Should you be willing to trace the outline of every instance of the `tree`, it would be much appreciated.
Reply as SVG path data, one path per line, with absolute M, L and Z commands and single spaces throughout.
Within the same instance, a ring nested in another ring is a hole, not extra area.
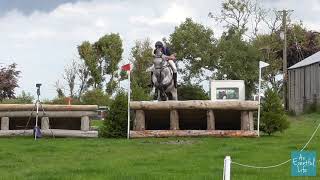
M 282 15 L 275 9 L 271 10 L 270 9 L 265 11 L 266 12 L 264 16 L 262 18 L 263 21 L 270 31 L 270 34 L 272 34 L 279 30 L 282 24 L 281 17 L 282 19 Z
M 21 71 L 16 70 L 16 68 L 17 64 L 13 63 L 15 64 L 12 64 L 7 67 L 0 67 L 0 101 L 2 101 L 6 98 L 14 98 L 15 96 L 15 94 L 14 89 L 18 87 L 18 80 L 20 72 Z
M 89 71 L 85 64 L 82 62 L 80 63 L 78 63 L 77 74 L 77 75 L 79 79 L 79 83 L 78 96 L 77 96 L 79 101 L 81 97 L 84 92 L 86 92 L 89 87 L 90 83 L 89 82 Z
M 233 29 L 238 33 L 242 35 L 243 35 L 250 29 L 252 29 L 252 35 L 247 35 L 250 37 L 254 37 L 258 35 L 258 28 L 262 21 L 263 22 L 267 22 L 265 21 L 264 21 L 266 16 L 267 16 L 268 11 L 260 6 L 257 0 L 227 0 L 223 2 L 222 3 L 222 8 L 219 15 L 215 15 L 211 12 L 209 12 L 208 16 L 212 18 L 216 21 L 220 23 L 224 23 L 226 28 L 229 29 Z M 253 25 L 250 28 L 249 25 Z
M 209 96 L 208 95 L 201 86 L 197 85 L 193 85 L 189 83 L 182 85 L 179 87 L 178 88 L 178 99 L 181 100 L 209 100 Z
M 250 13 L 251 15 L 252 4 L 250 0 L 228 0 L 222 3 L 222 9 L 220 15 L 216 16 L 210 16 L 212 17 L 217 21 L 221 23 L 225 21 L 227 29 L 233 28 L 237 30 L 242 34 L 243 33 L 247 30 L 246 25 L 248 24 Z
M 110 110 L 108 111 L 108 115 L 105 121 L 103 126 L 99 131 L 99 136 L 106 137 L 125 137 L 127 133 L 127 98 L 126 93 L 122 92 L 124 91 L 119 91 L 115 98 L 112 102 L 110 106 Z
M 89 43 L 91 42 L 85 41 L 80 45 L 78 47 L 78 52 L 80 56 L 81 59 L 84 60 L 84 63 L 88 69 L 91 78 L 89 82 L 90 82 L 93 84 L 94 88 L 101 87 L 102 79 L 101 70 L 102 62 L 97 59 L 96 53 L 94 48 L 92 44 Z
M 268 89 L 265 93 L 265 101 L 262 102 L 261 115 L 261 122 L 260 127 L 261 131 L 262 131 L 270 135 L 278 131 L 280 131 L 281 132 L 289 127 L 289 122 L 286 117 L 284 109 L 282 105 L 280 97 L 279 97 L 277 92 L 271 89 Z
M 203 25 L 196 23 L 191 19 L 187 18 L 183 23 L 176 27 L 174 32 L 170 36 L 170 41 L 169 45 L 173 52 L 177 53 L 177 59 L 183 62 L 183 66 L 185 66 L 181 71 L 184 75 L 184 80 L 188 82 L 194 77 L 199 77 L 203 75 L 202 73 L 204 69 L 212 71 L 216 69 L 216 59 L 215 54 L 216 40 L 213 35 L 214 35 L 212 30 L 203 26 Z
M 263 61 L 265 61 L 271 65 L 264 71 L 263 76 L 268 82 L 267 86 L 273 89 L 279 93 L 281 92 L 283 80 L 276 77 L 282 74 L 283 42 L 279 37 L 280 31 L 279 29 L 275 29 L 269 34 L 262 34 L 257 36 L 252 42 L 253 46 L 260 50 Z M 288 45 L 287 47 L 288 51 L 287 57 L 288 61 L 288 67 L 289 67 L 315 53 L 320 50 L 320 37 L 319 33 L 305 29 L 301 23 L 299 24 L 293 24 L 289 25 L 287 33 Z
M 77 98 L 79 101 L 83 93 L 87 91 L 90 85 L 89 74 L 90 74 L 88 68 L 83 61 L 78 62 L 80 61 L 73 60 L 70 64 L 65 67 L 64 72 L 62 75 L 63 78 L 68 87 L 69 95 L 71 97 L 74 99 Z M 59 85 L 60 87 L 63 85 Z
M 227 0 L 222 3 L 222 9 L 219 15 L 214 15 L 210 12 L 208 16 L 214 18 L 217 22 L 224 23 L 226 28 L 227 28 L 223 35 L 230 34 L 235 34 L 249 47 L 250 45 L 252 50 L 257 51 L 253 54 L 257 54 L 259 60 L 263 60 L 271 65 L 264 71 L 263 75 L 264 79 L 267 79 L 267 85 L 280 92 L 282 88 L 282 81 L 275 77 L 282 74 L 282 42 L 279 37 L 279 30 L 281 23 L 281 15 L 276 10 L 266 9 L 261 6 L 257 0 Z M 246 82 L 247 87 L 246 92 L 247 97 L 251 95 L 250 93 L 255 89 L 255 83 L 251 82 Z M 261 26 L 265 34 L 259 34 Z M 249 37 L 249 40 L 243 37 Z M 257 63 L 253 63 L 256 67 Z M 250 68 L 250 72 L 254 69 Z M 242 77 L 240 76 L 238 72 L 238 77 Z
M 113 93 L 116 87 L 117 83 L 115 79 L 117 77 L 118 65 L 122 57 L 123 50 L 122 45 L 122 41 L 119 34 L 110 33 L 102 37 L 96 42 L 92 44 L 88 41 L 84 41 L 81 45 L 78 46 L 78 51 L 81 59 L 83 59 L 85 64 L 87 67 L 90 74 L 91 78 L 88 82 L 93 84 L 93 88 L 102 88 L 102 83 L 107 80 L 103 77 L 109 74 L 110 78 L 106 83 L 106 90 L 109 94 Z
M 75 95 L 74 89 L 75 89 L 76 78 L 78 70 L 78 66 L 76 62 L 76 61 L 73 60 L 71 64 L 65 67 L 63 77 L 65 81 L 66 81 L 69 88 L 69 95 L 70 97 L 74 97 Z
M 106 90 L 109 94 L 113 93 L 115 89 L 117 84 L 115 80 L 116 75 L 117 76 L 116 72 L 118 71 L 118 65 L 122 57 L 123 50 L 122 45 L 122 41 L 119 34 L 116 34 L 112 33 L 101 37 L 94 45 L 95 50 L 96 48 L 97 57 L 99 62 L 104 62 L 104 67 L 101 67 L 103 63 L 100 63 L 100 68 L 103 68 L 104 70 L 102 74 L 106 74 L 110 75 L 110 80 L 106 84 Z
M 287 34 L 288 44 L 288 48 L 287 46 L 288 52 L 287 56 L 288 62 L 288 67 L 289 67 L 306 58 L 319 51 L 320 51 L 320 33 L 315 31 L 308 30 L 304 27 L 302 23 L 298 24 L 291 24 L 288 28 Z M 281 53 L 282 55 L 282 51 L 280 51 Z
M 224 33 L 220 40 L 218 44 L 219 57 L 219 61 L 218 61 L 216 78 L 221 80 L 226 73 L 228 79 L 239 80 L 244 80 L 246 88 L 246 97 L 250 98 L 255 91 L 255 86 L 258 79 L 258 64 L 260 57 L 259 50 L 253 46 L 248 42 L 244 41 L 239 33 L 234 31 L 231 28 L 228 33 Z
M 63 92 L 64 87 L 63 86 L 58 79 L 55 83 L 55 86 L 57 94 L 57 98 L 61 99 L 66 97 L 64 91 Z
M 267 79 L 267 84 L 264 85 L 273 89 L 277 92 L 280 93 L 282 89 L 282 86 L 283 80 L 278 78 L 277 77 L 282 74 L 282 57 L 279 57 L 279 52 L 280 52 L 282 48 L 282 44 L 277 34 L 274 33 L 270 34 L 258 35 L 252 42 L 253 46 L 260 50 L 261 57 L 263 57 L 260 59 L 266 62 L 271 65 L 264 69 L 263 74 L 263 79 Z
M 109 104 L 110 98 L 107 94 L 104 93 L 101 89 L 97 88 L 86 92 L 87 93 L 84 93 L 81 99 L 81 101 L 83 104 L 96 105 L 105 106 Z
M 147 72 L 147 70 L 152 64 L 153 57 L 152 54 L 152 48 L 151 43 L 149 39 L 145 39 L 144 41 L 136 41 L 135 45 L 131 50 L 131 61 L 133 64 L 133 66 L 131 74 L 132 82 L 131 80 L 132 88 L 132 100 L 149 100 L 151 99 L 149 94 L 150 94 L 151 89 L 147 86 L 150 82 L 151 81 L 151 77 L 150 72 Z

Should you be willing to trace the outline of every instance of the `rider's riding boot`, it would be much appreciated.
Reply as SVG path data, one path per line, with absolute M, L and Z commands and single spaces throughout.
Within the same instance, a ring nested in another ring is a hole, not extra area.
M 152 78 L 153 76 L 153 72 L 151 72 L 151 79 L 150 84 L 146 85 L 149 87 L 153 87 L 154 85 Z
M 174 85 L 176 89 L 177 87 L 177 73 L 173 73 Z

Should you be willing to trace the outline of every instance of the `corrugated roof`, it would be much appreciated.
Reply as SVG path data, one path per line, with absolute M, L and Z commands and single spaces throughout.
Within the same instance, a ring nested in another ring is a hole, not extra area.
M 320 51 L 299 62 L 288 68 L 289 69 L 293 69 L 309 65 L 319 62 L 320 62 Z

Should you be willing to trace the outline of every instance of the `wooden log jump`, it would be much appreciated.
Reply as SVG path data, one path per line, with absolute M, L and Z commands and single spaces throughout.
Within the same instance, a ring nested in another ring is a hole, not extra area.
M 230 110 L 249 110 L 254 111 L 258 109 L 258 102 L 256 101 L 222 101 L 200 100 L 192 100 L 190 101 L 161 101 L 157 102 L 147 101 L 134 101 L 130 102 L 130 108 L 133 110 L 157 110 L 186 109 L 184 110 L 188 109 L 197 110 L 201 109 Z
M 258 110 L 258 102 L 254 101 L 222 101 L 200 100 L 193 100 L 191 101 L 164 101 L 160 102 L 140 101 L 132 101 L 130 104 L 130 109 L 134 111 L 135 114 L 133 131 L 130 132 L 131 137 L 135 138 L 142 137 L 158 137 L 181 136 L 245 136 L 245 137 L 258 135 L 254 129 L 253 124 L 253 112 Z M 196 126 L 198 129 L 189 129 Z M 153 124 L 158 124 L 158 129 Z M 207 128 L 199 129 L 205 127 Z
M 44 132 L 43 135 L 52 135 L 53 132 L 55 136 L 85 137 L 98 137 L 97 131 L 90 131 L 90 119 L 89 117 L 97 115 L 98 106 L 94 105 L 50 105 L 44 104 L 42 106 L 44 110 L 43 112 L 41 107 L 39 110 L 39 125 Z M 21 129 L 31 129 L 34 125 L 34 120 L 36 116 L 35 105 L 33 104 L 0 104 L 0 117 L 1 119 L 0 136 L 8 136 L 21 135 L 22 130 L 24 135 L 30 135 L 29 130 L 26 131 Z M 26 126 L 30 117 L 32 122 L 29 122 L 29 126 L 27 128 Z M 50 131 L 50 134 L 45 132 Z
M 55 105 L 43 104 L 43 109 L 45 109 L 47 111 L 95 111 L 98 109 L 97 105 Z M 0 104 L 0 111 L 32 111 L 34 107 L 34 104 Z

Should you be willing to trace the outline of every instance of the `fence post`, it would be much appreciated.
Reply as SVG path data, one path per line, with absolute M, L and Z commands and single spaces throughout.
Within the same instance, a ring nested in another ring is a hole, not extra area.
M 223 180 L 230 180 L 231 175 L 230 171 L 231 173 L 231 160 L 230 156 L 226 156 L 224 160 L 224 169 L 223 176 Z

